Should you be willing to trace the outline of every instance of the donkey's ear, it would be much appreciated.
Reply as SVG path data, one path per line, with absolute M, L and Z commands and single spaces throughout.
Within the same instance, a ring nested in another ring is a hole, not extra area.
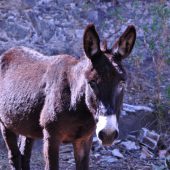
M 112 49 L 113 53 L 117 53 L 119 55 L 117 56 L 121 58 L 118 59 L 123 59 L 127 57 L 129 55 L 133 48 L 136 38 L 136 30 L 134 26 L 133 25 L 129 25 L 131 26 L 128 26 L 124 33 L 121 36 L 116 42 L 113 46 Z
M 85 53 L 88 58 L 92 59 L 94 55 L 100 51 L 100 40 L 95 28 L 96 27 L 92 24 L 89 24 L 86 29 L 84 33 L 84 35 L 83 39 L 84 49 Z

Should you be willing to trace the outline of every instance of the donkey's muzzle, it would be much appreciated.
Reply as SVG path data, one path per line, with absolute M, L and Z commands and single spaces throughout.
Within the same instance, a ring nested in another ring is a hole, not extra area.
M 102 130 L 101 130 L 98 135 L 98 136 L 102 143 L 102 145 L 112 145 L 113 141 L 118 138 L 118 131 L 116 130 L 111 133 L 106 132 L 108 131 Z

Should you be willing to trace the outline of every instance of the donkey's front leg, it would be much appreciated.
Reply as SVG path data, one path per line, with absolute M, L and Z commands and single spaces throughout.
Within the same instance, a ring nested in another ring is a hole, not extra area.
M 17 138 L 16 134 L 15 134 L 11 131 L 8 129 L 6 129 L 1 123 L 1 127 L 2 135 L 8 150 L 8 154 L 9 162 L 11 166 L 11 169 L 14 170 L 21 170 L 21 155 L 19 149 L 17 145 Z
M 58 170 L 59 168 L 59 141 L 58 141 L 55 133 L 50 131 L 50 130 L 45 129 L 43 130 L 44 140 L 43 138 L 44 142 L 44 150 L 45 166 L 45 170 Z
M 22 169 L 23 170 L 30 170 L 30 162 L 31 152 L 33 144 L 33 142 L 34 140 L 30 138 L 23 136 L 19 136 L 19 148 L 21 153 Z
M 89 155 L 91 147 L 92 141 L 92 137 L 89 138 L 91 139 L 81 139 L 77 140 L 73 143 L 74 151 L 74 155 L 76 163 L 76 170 L 88 170 L 89 168 Z

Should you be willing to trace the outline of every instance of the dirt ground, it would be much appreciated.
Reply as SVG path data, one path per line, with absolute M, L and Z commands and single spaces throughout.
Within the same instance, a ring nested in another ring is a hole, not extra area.
M 139 159 L 140 155 L 140 150 L 134 151 L 125 151 L 124 149 L 124 158 L 122 159 L 115 159 L 108 161 L 108 159 L 106 160 L 102 158 L 106 157 L 106 159 L 108 155 L 112 155 L 108 152 L 114 148 L 108 148 L 102 152 L 104 153 L 102 154 L 97 154 L 98 152 L 91 151 L 90 164 L 90 170 L 141 170 L 151 170 L 153 169 L 153 165 L 161 165 L 165 162 L 162 160 L 155 158 L 143 159 Z M 71 145 L 62 145 L 60 151 L 60 169 L 63 170 L 74 170 L 75 166 L 73 154 L 73 150 Z M 42 145 L 41 141 L 38 141 L 32 152 L 31 163 L 31 170 L 43 170 L 44 166 L 44 163 L 42 149 Z M 0 170 L 10 170 L 7 157 L 7 151 L 3 142 L 1 142 L 0 145 Z

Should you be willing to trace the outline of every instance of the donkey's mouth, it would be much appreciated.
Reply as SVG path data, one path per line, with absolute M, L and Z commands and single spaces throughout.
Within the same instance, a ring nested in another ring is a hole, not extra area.
M 111 142 L 102 142 L 102 145 L 105 146 L 110 146 L 114 143 L 113 142 L 109 143 Z
M 105 146 L 111 146 L 118 137 L 118 133 L 119 132 L 115 131 L 114 132 L 110 134 L 104 133 L 106 132 L 102 130 L 102 131 L 99 132 L 97 136 L 98 137 L 99 143 Z
M 104 146 L 110 146 L 114 144 L 114 140 L 107 140 L 103 141 L 99 139 L 99 143 Z
M 115 143 L 113 142 L 115 141 L 103 141 L 98 138 L 98 141 L 100 145 L 106 146 L 110 146 Z

